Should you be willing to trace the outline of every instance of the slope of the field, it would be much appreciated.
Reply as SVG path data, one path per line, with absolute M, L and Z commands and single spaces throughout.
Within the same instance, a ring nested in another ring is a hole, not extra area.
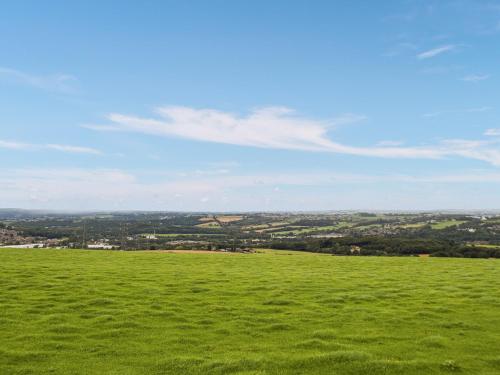
M 242 255 L 214 254 L 132 253 L 118 252 L 54 250 L 2 250 L 0 254 L 0 374 L 7 374 L 325 374 L 437 374 L 455 372 L 466 374 L 500 374 L 500 262 L 496 260 L 343 257 L 273 252 Z

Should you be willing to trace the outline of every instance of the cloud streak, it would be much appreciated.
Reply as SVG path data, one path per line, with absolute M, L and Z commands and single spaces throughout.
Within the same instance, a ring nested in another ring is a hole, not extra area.
M 33 145 L 17 142 L 12 141 L 0 140 L 0 148 L 15 150 L 31 150 Z
M 422 60 L 423 60 L 435 57 L 446 52 L 448 52 L 452 51 L 456 49 L 456 47 L 457 46 L 449 44 L 451 45 L 446 45 L 438 47 L 422 52 L 417 55 L 417 59 Z
M 101 155 L 102 152 L 94 148 L 78 146 L 57 144 L 38 144 L 26 143 L 14 141 L 0 140 L 0 148 L 23 151 L 35 151 L 52 150 L 69 153 Z
M 459 110 L 447 110 L 432 112 L 426 113 L 422 115 L 422 117 L 427 118 L 432 118 L 447 114 L 469 113 L 479 113 L 486 112 L 492 109 L 493 108 L 486 106 L 482 106 L 484 107 L 478 107 L 470 108 Z
M 291 109 L 280 107 L 269 107 L 255 110 L 244 116 L 211 109 L 195 109 L 187 107 L 161 107 L 156 110 L 157 118 L 145 118 L 115 113 L 107 116 L 111 124 L 101 126 L 92 126 L 92 130 L 103 131 L 128 131 L 164 137 L 188 139 L 203 142 L 209 142 L 262 148 L 336 153 L 368 157 L 437 159 L 456 156 L 485 161 L 500 166 L 500 151 L 487 141 L 473 142 L 458 140 L 446 141 L 433 145 L 406 147 L 394 145 L 385 145 L 362 147 L 343 144 L 330 139 L 329 132 L 340 124 L 358 122 L 366 117 L 358 115 L 347 115 L 328 121 L 315 120 L 297 116 Z
M 50 75 L 36 75 L 5 67 L 0 67 L 0 78 L 45 90 L 66 93 L 72 93 L 76 91 L 75 85 L 78 81 L 76 77 L 68 74 L 58 73 Z
M 482 75 L 472 74 L 461 78 L 462 81 L 467 82 L 476 83 L 481 81 L 486 80 L 490 78 L 490 75 L 486 75 L 484 74 Z

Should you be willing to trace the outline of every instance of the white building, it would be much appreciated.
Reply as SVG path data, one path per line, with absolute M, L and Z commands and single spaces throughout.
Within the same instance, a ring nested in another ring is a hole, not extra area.
M 93 244 L 88 244 L 87 247 L 89 249 L 114 249 L 114 246 L 112 245 L 101 243 L 97 243 Z
M 1 246 L 1 248 L 43 248 L 45 244 L 41 243 L 35 243 L 33 244 L 29 244 L 15 245 L 11 245 Z

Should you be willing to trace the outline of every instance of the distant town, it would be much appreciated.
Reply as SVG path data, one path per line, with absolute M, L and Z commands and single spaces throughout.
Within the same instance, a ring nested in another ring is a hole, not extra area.
M 343 255 L 419 255 L 477 257 L 498 257 L 500 252 L 500 213 L 458 213 L 440 212 L 405 213 L 343 212 L 321 213 L 228 213 L 120 212 L 74 214 L 16 210 L 1 210 L 0 215 L 0 246 L 22 248 L 78 248 L 98 250 L 152 250 L 173 249 L 246 252 L 258 248 L 282 249 L 329 253 Z

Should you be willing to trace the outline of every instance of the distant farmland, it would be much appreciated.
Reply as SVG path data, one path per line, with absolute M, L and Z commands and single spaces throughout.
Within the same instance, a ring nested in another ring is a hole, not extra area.
M 0 249 L 0 374 L 331 374 L 492 374 L 500 374 L 500 261 L 490 259 L 444 259 L 434 258 L 344 257 L 280 251 L 265 251 L 255 254 L 188 254 L 63 250 L 20 250 Z

